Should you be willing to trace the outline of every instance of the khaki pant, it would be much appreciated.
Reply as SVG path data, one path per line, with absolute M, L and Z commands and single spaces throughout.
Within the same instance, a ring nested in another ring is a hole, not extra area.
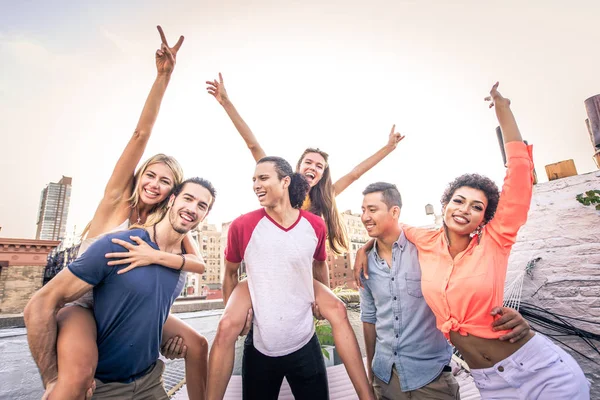
M 96 379 L 96 389 L 92 398 L 94 400 L 110 399 L 121 400 L 152 400 L 157 399 L 164 400 L 168 400 L 168 397 L 163 386 L 162 374 L 166 365 L 158 359 L 156 363 L 147 374 L 129 383 L 119 383 L 115 382 L 103 383 Z
M 403 400 L 407 399 L 414 400 L 460 400 L 459 385 L 451 372 L 442 372 L 438 377 L 428 384 L 416 390 L 405 392 L 401 392 L 400 382 L 395 365 L 392 369 L 391 379 L 388 385 L 375 376 L 374 377 L 373 386 L 375 394 L 378 400 Z

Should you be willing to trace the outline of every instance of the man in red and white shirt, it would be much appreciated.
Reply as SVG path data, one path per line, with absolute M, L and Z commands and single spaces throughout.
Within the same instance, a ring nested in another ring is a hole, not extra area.
M 314 214 L 299 209 L 309 189 L 308 184 L 301 175 L 294 173 L 289 163 L 278 157 L 265 157 L 258 162 L 253 180 L 254 189 L 262 208 L 239 217 L 233 221 L 229 229 L 225 253 L 226 269 L 223 285 L 225 303 L 235 301 L 236 294 L 233 290 L 238 282 L 238 270 L 241 260 L 245 262 L 254 316 L 253 329 L 245 341 L 243 369 L 243 399 L 277 399 L 282 381 L 286 378 L 296 399 L 328 399 L 327 376 L 321 351 L 314 329 L 312 306 L 314 302 L 313 269 L 316 279 L 327 281 L 328 269 L 326 262 L 326 228 L 323 220 Z M 245 313 L 248 308 L 241 308 L 240 312 Z

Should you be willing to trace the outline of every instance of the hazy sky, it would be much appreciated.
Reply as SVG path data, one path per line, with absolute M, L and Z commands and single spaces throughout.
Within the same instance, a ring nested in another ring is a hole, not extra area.
M 212 1 L 2 1 L 0 24 L 0 164 L 3 180 L 0 202 L 0 236 L 34 238 L 40 193 L 47 183 L 70 175 L 74 182 L 67 230 L 80 232 L 94 212 L 115 163 L 130 138 L 155 75 L 154 53 L 161 43 L 155 26 L 160 23 L 172 45 L 182 33 L 186 38 L 144 159 L 160 151 L 177 157 L 188 177 L 198 175 L 212 180 L 219 193 L 208 222 L 219 224 L 259 206 L 250 186 L 255 162 L 222 108 L 205 90 L 204 82 L 223 71 L 229 95 L 268 153 L 283 156 L 294 164 L 305 147 L 314 146 L 329 152 L 332 175 L 336 179 L 384 145 L 393 122 L 406 137 L 392 154 L 337 198 L 340 210 L 360 211 L 364 186 L 378 180 L 396 183 L 404 197 L 403 220 L 423 225 L 433 220 L 424 214 L 424 205 L 431 202 L 439 211 L 439 199 L 448 181 L 465 172 L 480 172 L 501 183 L 504 173 L 494 129 L 498 122 L 482 100 L 495 80 L 500 80 L 500 92 L 511 99 L 523 136 L 534 144 L 534 159 L 540 181 L 546 181 L 544 165 L 573 158 L 580 174 L 594 170 L 591 145 L 584 123 L 584 99 L 600 92 L 600 33 L 597 29 L 600 1 L 585 1 L 369 1 Z

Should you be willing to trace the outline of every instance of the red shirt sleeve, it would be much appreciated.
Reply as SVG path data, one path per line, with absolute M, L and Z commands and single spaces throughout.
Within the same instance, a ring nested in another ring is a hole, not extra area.
M 240 263 L 243 258 L 243 253 L 240 245 L 241 239 L 240 225 L 239 218 L 236 218 L 231 224 L 228 231 L 227 238 L 227 243 L 224 254 L 226 261 L 234 263 Z
M 303 213 L 303 217 L 306 218 L 313 228 L 318 241 L 313 258 L 318 261 L 324 261 L 327 259 L 326 248 L 326 239 L 327 231 L 325 223 L 322 218 L 315 215 L 308 211 L 300 211 Z

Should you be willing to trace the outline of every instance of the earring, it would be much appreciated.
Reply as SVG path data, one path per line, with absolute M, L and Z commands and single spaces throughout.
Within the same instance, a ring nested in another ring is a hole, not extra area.
M 479 243 L 479 239 L 480 240 L 483 227 L 482 225 L 479 225 L 471 235 L 471 237 L 473 237 L 477 236 Z

